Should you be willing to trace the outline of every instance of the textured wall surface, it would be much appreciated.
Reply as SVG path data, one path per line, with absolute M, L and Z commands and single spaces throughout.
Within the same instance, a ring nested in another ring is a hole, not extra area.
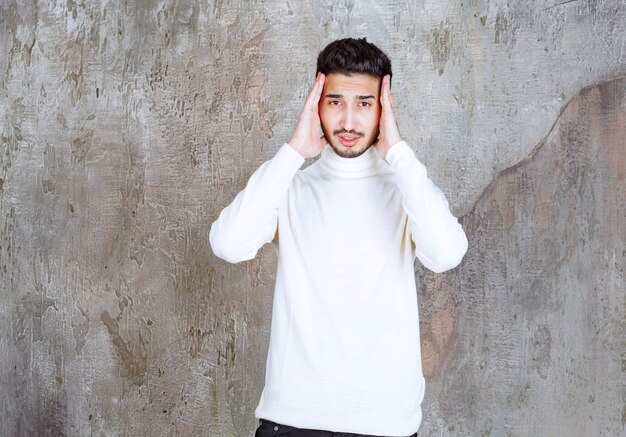
M 425 307 L 432 311 L 422 322 L 425 367 L 431 378 L 427 403 L 429 421 L 424 426 L 425 435 L 452 434 L 467 435 L 616 436 L 626 434 L 626 139 L 626 76 L 583 90 L 567 106 L 548 136 L 522 162 L 501 172 L 462 221 L 469 236 L 470 248 L 461 266 L 453 272 L 438 276 L 421 269 Z
M 471 244 L 462 266 L 441 276 L 416 267 L 427 386 L 423 435 L 619 435 L 626 432 L 626 226 L 626 104 L 624 98 L 626 5 L 620 0 L 471 0 L 462 2 L 286 1 L 0 1 L 0 392 L 0 435 L 183 435 L 248 436 L 257 424 L 253 415 L 262 387 L 268 341 L 276 254 L 266 247 L 254 261 L 231 266 L 213 256 L 207 242 L 208 227 L 260 163 L 271 157 L 289 136 L 314 76 L 316 54 L 331 39 L 363 35 L 389 53 L 393 63 L 399 127 L 463 221 Z

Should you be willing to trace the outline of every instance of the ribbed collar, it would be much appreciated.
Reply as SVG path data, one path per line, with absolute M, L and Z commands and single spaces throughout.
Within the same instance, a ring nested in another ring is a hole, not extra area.
M 380 165 L 384 162 L 373 146 L 369 148 L 366 152 L 359 156 L 354 158 L 344 158 L 337 155 L 330 145 L 327 144 L 320 154 L 320 164 L 323 169 L 328 172 L 339 177 L 354 178 L 371 176 L 379 172 Z

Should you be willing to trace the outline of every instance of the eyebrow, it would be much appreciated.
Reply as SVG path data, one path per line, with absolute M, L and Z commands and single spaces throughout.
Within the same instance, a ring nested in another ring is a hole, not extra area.
M 364 100 L 371 99 L 375 99 L 375 96 L 371 95 L 357 95 L 356 98 L 358 100 Z M 339 94 L 327 94 L 323 97 L 327 98 L 331 98 L 340 99 L 344 98 L 344 96 Z

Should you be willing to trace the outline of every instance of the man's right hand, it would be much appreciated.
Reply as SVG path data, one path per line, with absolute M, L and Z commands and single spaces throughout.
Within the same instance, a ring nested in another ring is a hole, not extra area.
M 300 115 L 294 132 L 288 144 L 297 151 L 305 158 L 311 158 L 320 154 L 327 142 L 324 136 L 320 137 L 321 125 L 318 106 L 322 92 L 325 79 L 325 75 L 319 72 L 315 82 L 311 91 L 306 100 L 305 105 Z

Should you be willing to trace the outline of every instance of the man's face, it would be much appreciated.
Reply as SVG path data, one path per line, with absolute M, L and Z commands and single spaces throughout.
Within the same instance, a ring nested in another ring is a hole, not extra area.
M 330 145 L 339 156 L 349 158 L 360 156 L 375 142 L 378 136 L 379 121 L 381 109 L 379 100 L 380 86 L 380 79 L 366 74 L 353 74 L 349 76 L 337 73 L 331 73 L 326 76 L 321 98 L 319 104 L 319 112 L 322 129 Z

